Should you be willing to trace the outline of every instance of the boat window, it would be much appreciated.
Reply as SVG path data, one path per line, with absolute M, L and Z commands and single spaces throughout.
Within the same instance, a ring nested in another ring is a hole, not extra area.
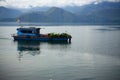
M 22 33 L 32 33 L 32 31 L 28 30 L 21 30 Z
M 39 29 L 36 29 L 36 34 L 39 34 L 40 33 Z

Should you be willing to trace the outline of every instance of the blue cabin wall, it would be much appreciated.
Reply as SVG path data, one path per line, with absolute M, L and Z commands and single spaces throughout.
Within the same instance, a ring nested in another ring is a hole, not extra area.
M 25 35 L 25 36 L 37 36 L 37 34 L 35 34 L 35 30 L 34 29 L 30 31 L 32 31 L 32 33 L 22 33 L 21 30 L 24 30 L 24 29 L 19 28 L 17 29 L 17 35 Z M 25 30 L 27 30 L 25 29 Z

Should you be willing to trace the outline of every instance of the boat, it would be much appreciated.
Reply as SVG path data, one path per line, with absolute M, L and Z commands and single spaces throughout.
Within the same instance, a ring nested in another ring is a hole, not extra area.
M 18 28 L 17 29 L 17 33 L 16 34 L 12 34 L 12 36 L 14 39 L 15 40 L 29 40 L 42 41 L 50 41 L 55 42 L 53 41 L 61 42 L 65 42 L 63 41 L 67 42 L 71 42 L 71 37 L 72 39 L 71 35 L 70 35 L 66 33 L 59 33 L 57 34 L 55 33 L 41 34 L 40 31 L 42 28 L 30 27 L 26 28 L 22 27 Z

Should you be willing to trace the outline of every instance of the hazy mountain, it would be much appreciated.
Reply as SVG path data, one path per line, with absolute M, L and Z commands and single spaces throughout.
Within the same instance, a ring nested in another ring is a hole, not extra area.
M 30 7 L 32 8 L 24 9 L 23 8 L 19 9 L 19 10 L 24 13 L 33 12 L 44 12 L 50 9 L 52 7 Z
M 12 19 L 12 21 L 17 17 L 21 15 L 23 13 L 20 11 L 15 9 L 7 8 L 1 6 L 0 9 L 0 21 L 11 21 Z
M 34 22 L 73 22 L 75 17 L 76 17 L 75 14 L 73 14 L 60 8 L 54 7 L 50 8 L 48 11 L 44 12 L 35 12 L 27 13 L 21 16 L 22 21 L 31 22 L 31 21 Z
M 81 6 L 71 6 L 73 7 L 69 6 L 60 8 L 56 7 L 45 7 L 41 8 L 37 7 L 33 8 L 33 7 L 30 9 L 23 12 L 25 13 L 22 13 L 23 11 L 1 7 L 0 8 L 0 21 L 15 21 L 15 17 L 16 19 L 19 15 L 21 17 L 21 21 L 24 22 L 42 22 L 59 23 L 77 23 L 94 24 L 120 24 L 120 2 L 103 2 L 96 4 L 97 3 L 92 3 L 87 5 Z
M 62 8 L 73 13 L 78 14 L 88 14 L 94 11 L 105 9 L 120 9 L 120 2 L 103 2 L 99 3 L 95 4 L 97 3 L 93 3 L 81 6 L 68 6 Z
M 89 16 L 91 16 L 92 20 L 96 22 L 103 22 L 101 23 L 105 22 L 104 23 L 110 22 L 108 23 L 120 23 L 120 9 L 103 9 L 101 10 L 95 11 L 90 14 Z
M 55 7 L 50 8 L 46 13 L 45 11 L 45 15 L 46 15 L 48 19 L 51 19 L 49 20 L 48 21 L 48 22 L 52 22 L 50 21 L 55 22 L 73 22 L 76 16 L 76 15 L 70 12 L 66 11 L 63 9 Z

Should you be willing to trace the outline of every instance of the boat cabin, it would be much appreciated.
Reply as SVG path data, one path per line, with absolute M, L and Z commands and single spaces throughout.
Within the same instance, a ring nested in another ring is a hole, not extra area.
M 31 28 L 17 28 L 17 35 L 20 36 L 24 35 L 25 36 L 33 36 L 40 35 L 40 29 L 42 28 L 29 27 Z

